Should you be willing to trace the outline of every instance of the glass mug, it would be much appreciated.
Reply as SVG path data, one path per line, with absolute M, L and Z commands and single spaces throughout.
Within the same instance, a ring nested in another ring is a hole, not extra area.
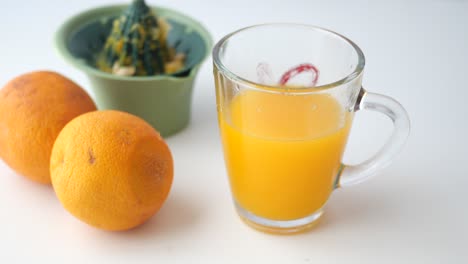
M 363 53 L 357 45 L 342 35 L 318 27 L 294 24 L 264 24 L 241 29 L 222 38 L 214 47 L 213 55 L 218 117 L 224 156 L 234 202 L 237 212 L 246 223 L 258 229 L 276 233 L 288 233 L 302 231 L 314 225 L 323 213 L 323 208 L 333 190 L 362 182 L 390 163 L 403 146 L 409 134 L 410 124 L 407 113 L 399 103 L 386 96 L 367 92 L 361 85 L 365 60 Z M 391 118 L 394 125 L 393 133 L 387 142 L 377 154 L 359 165 L 344 165 L 341 161 L 355 112 L 362 109 L 377 111 Z

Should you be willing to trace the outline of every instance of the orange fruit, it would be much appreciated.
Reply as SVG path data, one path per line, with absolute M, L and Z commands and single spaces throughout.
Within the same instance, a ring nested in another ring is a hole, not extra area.
M 52 184 L 58 198 L 66 210 L 79 219 L 93 226 L 107 230 L 126 230 L 142 224 L 159 210 L 168 196 L 173 181 L 173 162 L 170 150 L 165 142 L 156 130 L 140 118 L 127 113 L 111 110 L 86 113 L 76 118 L 66 125 L 57 138 L 52 151 L 50 166 Z
M 44 71 L 38 71 L 19 76 L 6 84 L 0 92 L 0 157 L 16 172 L 40 183 L 50 184 L 49 162 L 53 144 L 61 129 L 71 120 L 77 116 L 90 111 L 96 110 L 96 106 L 86 92 L 79 86 L 65 77 L 57 73 Z

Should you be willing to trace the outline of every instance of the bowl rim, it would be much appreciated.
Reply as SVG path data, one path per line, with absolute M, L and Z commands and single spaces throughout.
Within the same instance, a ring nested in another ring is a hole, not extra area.
M 165 13 L 170 15 L 166 16 L 174 19 L 179 22 L 193 26 L 200 35 L 205 43 L 206 49 L 202 59 L 191 69 L 188 75 L 181 77 L 166 75 L 140 76 L 121 76 L 108 73 L 92 67 L 84 63 L 79 59 L 72 55 L 66 46 L 66 41 L 71 28 L 76 28 L 75 24 L 83 17 L 88 16 L 92 16 L 95 18 L 99 18 L 97 15 L 113 9 L 123 9 L 129 6 L 124 4 L 118 4 L 114 5 L 105 5 L 88 9 L 75 14 L 70 17 L 61 24 L 54 35 L 54 42 L 56 50 L 65 61 L 89 75 L 108 79 L 126 81 L 145 81 L 164 80 L 181 81 L 193 78 L 197 73 L 204 61 L 210 56 L 213 45 L 213 40 L 211 35 L 205 26 L 190 16 L 172 9 L 156 5 L 150 5 L 151 9 L 161 10 Z

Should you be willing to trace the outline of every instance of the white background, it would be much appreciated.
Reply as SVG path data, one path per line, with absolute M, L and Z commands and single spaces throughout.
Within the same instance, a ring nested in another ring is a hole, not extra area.
M 392 165 L 379 173 L 378 177 L 353 188 L 337 190 L 331 198 L 321 225 L 308 233 L 292 236 L 275 236 L 258 232 L 244 225 L 237 217 L 232 206 L 217 128 L 211 58 L 204 64 L 196 83 L 191 124 L 185 131 L 168 139 L 175 161 L 175 180 L 170 196 L 162 210 L 146 224 L 132 231 L 113 233 L 97 230 L 76 220 L 61 207 L 51 187 L 36 184 L 16 174 L 0 161 L 0 263 L 272 263 L 468 263 L 468 140 L 468 84 L 468 1 L 454 0 L 369 2 L 365 1 L 335 1 L 279 0 L 193 1 L 147 0 L 151 3 L 177 9 L 196 18 L 209 28 L 215 40 L 236 29 L 253 24 L 267 22 L 295 22 L 319 25 L 340 32 L 355 41 L 364 51 L 367 61 L 364 85 L 368 90 L 389 95 L 400 101 L 409 112 L 412 122 L 412 132 L 405 149 Z M 90 85 L 84 75 L 64 62 L 54 51 L 52 37 L 59 24 L 73 14 L 88 8 L 114 2 L 110 0 L 76 0 L 20 1 L 0 0 L 0 87 L 15 76 L 32 70 L 49 69 L 61 72 L 88 89 Z M 391 124 L 385 117 L 371 113 L 359 113 L 353 128 L 351 139 L 346 155 L 346 162 L 357 162 L 373 154 L 389 135 Z

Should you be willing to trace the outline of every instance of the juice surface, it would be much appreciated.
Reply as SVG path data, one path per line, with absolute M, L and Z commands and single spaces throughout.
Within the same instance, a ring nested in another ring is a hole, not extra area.
M 352 122 L 352 113 L 347 112 L 334 98 L 326 94 L 295 95 L 284 93 L 267 93 L 248 89 L 238 95 L 218 114 L 226 164 L 234 199 L 241 207 L 258 216 L 274 220 L 290 220 L 302 218 L 314 213 L 324 205 L 334 187 L 334 183 L 340 168 L 342 156 Z

